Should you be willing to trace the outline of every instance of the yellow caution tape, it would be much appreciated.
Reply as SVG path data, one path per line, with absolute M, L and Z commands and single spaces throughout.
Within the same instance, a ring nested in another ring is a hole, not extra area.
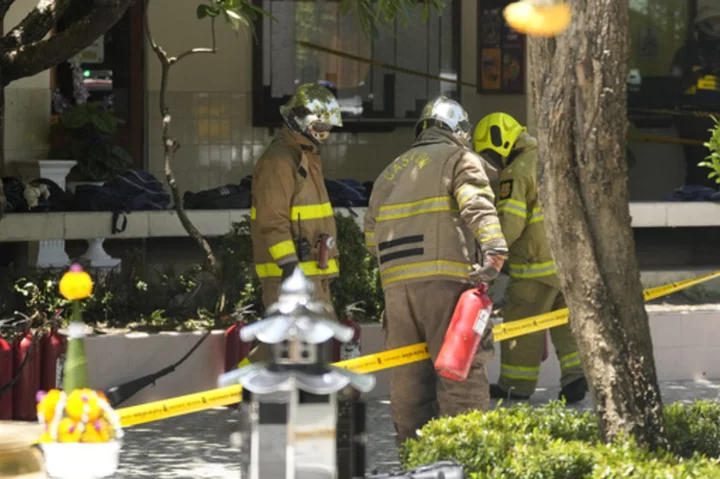
M 118 409 L 123 427 L 127 427 L 209 409 L 239 403 L 242 399 L 242 389 L 239 385 L 206 391 L 130 407 Z M 362 374 L 375 372 L 431 358 L 425 342 L 335 363 L 334 366 Z M 495 341 L 501 341 L 565 324 L 568 322 L 568 308 L 499 325 L 492 328 Z M 643 292 L 645 301 L 649 301 L 696 285 L 720 277 L 720 270 L 694 278 L 648 289 Z
M 498 325 L 493 328 L 493 336 L 496 341 L 501 341 L 562 325 L 568 323 L 569 313 L 567 308 L 562 309 L 524 319 Z M 645 302 L 653 300 L 716 278 L 720 277 L 720 270 L 694 278 L 652 288 L 643 291 L 644 298 Z
M 340 362 L 334 364 L 334 366 L 352 371 L 360 374 L 364 374 L 395 367 L 431 358 L 426 343 L 419 343 L 414 345 L 403 347 Z
M 220 407 L 238 403 L 242 401 L 242 389 L 240 385 L 221 388 L 124 408 L 117 410 L 123 427 L 127 427 L 200 411 L 216 407 Z M 390 368 L 430 358 L 429 352 L 425 343 L 405 347 L 335 363 L 334 366 L 362 374 Z
M 200 411 L 211 408 L 235 404 L 242 400 L 242 388 L 238 385 L 196 393 L 164 400 L 118 409 L 117 411 L 120 416 L 122 426 L 127 427 Z

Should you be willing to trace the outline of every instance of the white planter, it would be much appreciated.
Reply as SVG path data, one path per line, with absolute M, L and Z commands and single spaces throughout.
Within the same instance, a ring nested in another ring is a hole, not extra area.
M 105 443 L 42 443 L 41 447 L 45 456 L 45 463 L 47 471 L 50 477 L 58 479 L 92 479 L 110 477 L 115 474 L 118 468 L 121 445 L 120 441 L 115 440 Z
M 88 240 L 88 248 L 82 258 L 90 262 L 91 267 L 102 269 L 110 269 L 118 267 L 122 260 L 110 256 L 104 249 L 103 244 L 106 238 L 93 238 Z M 67 191 L 74 194 L 77 186 L 82 185 L 92 185 L 101 186 L 105 183 L 101 181 L 72 181 L 67 183 Z

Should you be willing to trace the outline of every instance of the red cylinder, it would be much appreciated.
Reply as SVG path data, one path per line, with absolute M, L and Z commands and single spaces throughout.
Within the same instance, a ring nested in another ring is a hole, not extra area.
M 476 288 L 468 290 L 462 294 L 456 306 L 441 348 L 435 363 L 435 369 L 437 373 L 451 380 L 464 381 L 467 377 L 492 311 L 492 302 L 486 293 L 487 287 L 484 283 Z
M 0 337 L 0 389 L 10 383 L 14 376 L 14 367 L 13 348 L 11 343 Z M 12 407 L 13 403 L 12 396 L 12 387 L 3 393 L 0 397 L 0 420 L 12 420 Z
M 36 402 L 36 395 L 40 388 L 41 366 L 41 353 L 38 343 L 32 346 L 33 334 L 26 328 L 18 339 L 16 339 L 14 346 L 14 375 L 20 374 L 13 388 L 13 419 L 24 421 L 37 421 Z M 29 355 L 27 362 L 20 373 L 21 368 L 26 355 Z
M 239 334 L 241 329 L 247 325 L 243 320 L 236 320 L 234 324 L 225 331 L 225 373 L 237 367 L 240 361 L 247 357 L 252 347 L 252 343 L 242 341 Z
M 53 325 L 49 333 L 43 336 L 41 343 L 41 354 L 42 360 L 40 389 L 46 391 L 57 388 L 62 388 L 62 376 L 67 346 L 67 338 L 58 332 L 57 326 Z

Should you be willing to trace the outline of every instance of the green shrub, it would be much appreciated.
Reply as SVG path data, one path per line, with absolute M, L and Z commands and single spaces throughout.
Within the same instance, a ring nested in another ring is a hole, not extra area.
M 463 464 L 471 478 L 520 479 L 589 478 L 593 479 L 650 478 L 720 478 L 720 467 L 716 459 L 720 454 L 720 404 L 713 401 L 698 401 L 689 405 L 673 404 L 665 409 L 667 430 L 672 452 L 651 452 L 636 445 L 633 440 L 618 440 L 611 444 L 603 444 L 599 440 L 595 416 L 590 412 L 580 412 L 556 402 L 534 409 L 526 404 L 497 409 L 484 413 L 476 411 L 452 418 L 442 418 L 431 421 L 420 431 L 418 439 L 406 442 L 402 459 L 407 468 L 446 459 L 454 459 Z
M 703 145 L 709 149 L 710 153 L 706 158 L 706 161 L 699 163 L 699 166 L 703 166 L 708 168 L 712 171 L 707 175 L 710 179 L 715 178 L 716 183 L 720 184 L 720 119 L 712 117 L 716 125 L 710 130 L 711 136 L 710 140 Z
M 345 309 L 357 303 L 362 312 L 354 317 L 359 321 L 378 321 L 384 307 L 384 299 L 376 260 L 369 253 L 364 245 L 364 234 L 352 217 L 335 214 L 337 228 L 337 243 L 339 251 L 340 276 L 331 281 L 330 287 L 333 304 L 338 314 L 342 314 Z M 250 221 L 247 216 L 243 221 L 233 224 L 233 230 L 221 238 L 218 253 L 223 269 L 223 279 L 228 300 L 238 308 L 248 305 L 259 314 L 263 311 L 261 287 L 253 271 L 252 246 L 250 231 Z
M 129 264 L 125 262 L 121 270 L 96 271 L 84 265 L 95 281 L 93 294 L 83 302 L 84 320 L 88 324 L 106 327 L 151 330 L 191 330 L 210 326 L 227 327 L 220 317 L 218 289 L 215 278 L 197 264 L 179 272 L 171 265 L 158 269 L 149 269 L 143 264 Z M 341 269 L 341 276 L 331 282 L 332 299 L 337 312 L 341 314 L 350 305 L 361 302 L 362 314 L 355 316 L 358 321 L 377 321 L 383 309 L 383 297 L 376 260 L 364 248 L 364 235 L 352 218 L 336 215 Z M 222 271 L 220 282 L 230 310 L 255 312 L 246 319 L 252 320 L 263 313 L 261 286 L 254 272 L 249 216 L 233 225 L 232 231 L 218 239 L 216 252 Z M 59 295 L 58 284 L 64 271 L 38 270 L 26 276 L 15 275 L 12 271 L 5 272 L 5 280 L 0 286 L 0 317 L 10 317 L 16 310 L 33 317 L 35 326 L 43 326 L 60 311 L 63 318 L 67 317 L 67 302 Z M 141 258 L 140 253 L 129 258 Z

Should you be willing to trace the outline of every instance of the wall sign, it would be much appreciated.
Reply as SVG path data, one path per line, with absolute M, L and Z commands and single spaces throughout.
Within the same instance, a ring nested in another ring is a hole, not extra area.
M 477 30 L 478 34 L 477 63 L 477 92 L 483 94 L 525 94 L 525 78 L 526 60 L 525 56 L 526 40 L 525 35 L 520 34 L 508 26 L 502 14 L 503 8 L 514 0 L 478 0 L 478 7 Z
M 96 64 L 103 63 L 104 59 L 104 53 L 105 39 L 104 35 L 102 35 L 86 48 L 80 52 L 80 58 L 82 63 Z

